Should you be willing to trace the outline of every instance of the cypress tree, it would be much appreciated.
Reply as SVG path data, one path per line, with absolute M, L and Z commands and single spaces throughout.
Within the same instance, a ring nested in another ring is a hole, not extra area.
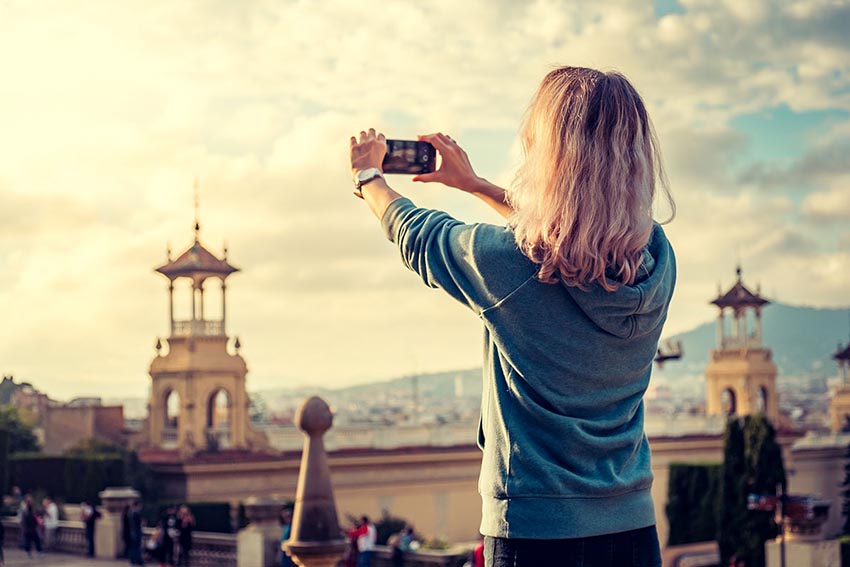
M 727 564 L 732 554 L 744 557 L 749 567 L 763 567 L 765 563 L 764 543 L 779 534 L 772 511 L 747 510 L 747 498 L 748 494 L 767 495 L 776 495 L 777 484 L 784 487 L 786 480 L 780 445 L 776 441 L 775 430 L 764 415 L 757 415 L 731 420 L 727 426 L 725 438 L 723 477 L 721 489 L 721 518 L 718 538 L 721 554 L 721 564 Z
M 736 419 L 729 419 L 724 435 L 724 454 L 720 492 L 720 512 L 718 526 L 718 544 L 720 551 L 722 565 L 727 565 L 731 556 L 735 554 L 743 547 L 742 536 L 746 512 L 746 465 L 744 455 L 744 437 L 740 422 Z
M 841 486 L 842 486 L 842 513 L 844 517 L 844 522 L 842 530 L 842 535 L 850 535 L 850 445 L 847 446 L 847 461 L 844 466 L 845 476 Z

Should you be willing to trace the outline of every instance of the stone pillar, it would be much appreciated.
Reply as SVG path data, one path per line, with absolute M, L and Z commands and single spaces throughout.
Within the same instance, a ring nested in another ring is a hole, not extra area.
M 259 498 L 251 497 L 244 504 L 246 516 L 249 521 L 249 525 L 237 534 L 237 567 L 274 567 L 277 563 L 277 554 L 280 549 L 281 528 L 278 519 L 283 506 L 283 502 L 270 498 Z
M 323 442 L 323 436 L 332 425 L 332 414 L 328 405 L 324 400 L 315 396 L 303 401 L 296 414 L 296 423 L 306 436 L 300 469 L 290 538 L 284 544 L 284 548 L 300 567 L 336 567 L 345 549 L 346 543 L 339 526 L 328 461 Z
M 102 503 L 100 509 L 102 516 L 95 524 L 95 553 L 97 558 L 116 559 L 124 550 L 124 543 L 122 539 L 122 518 L 125 507 L 139 498 L 139 492 L 129 487 L 108 487 L 98 494 Z

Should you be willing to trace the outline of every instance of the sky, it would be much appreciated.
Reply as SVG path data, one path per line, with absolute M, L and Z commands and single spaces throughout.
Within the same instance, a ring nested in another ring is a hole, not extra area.
M 850 304 L 850 2 L 831 1 L 768 2 L 755 0 L 573 1 L 334 1 L 0 0 L 0 370 L 62 399 L 85 395 L 145 397 L 156 338 L 168 336 L 166 279 L 152 270 L 164 262 L 168 245 L 177 255 L 193 243 L 193 180 L 199 180 L 201 242 L 242 269 L 228 280 L 228 332 L 239 337 L 249 369 L 249 390 L 311 385 L 335 387 L 414 373 L 480 366 L 481 324 L 472 314 L 407 271 L 362 201 L 352 197 L 347 138 L 370 125 L 396 139 L 442 130 L 464 146 L 479 175 L 507 186 L 520 159 L 516 132 L 534 90 L 547 70 L 566 64 L 622 71 L 641 92 L 656 126 L 678 214 L 665 228 L 676 251 L 680 278 L 664 334 L 681 332 L 716 316 L 708 303 L 721 285 L 732 285 L 736 262 L 741 261 L 746 281 L 782 303 L 836 307 Z M 449 188 L 393 177 L 390 184 L 422 206 L 440 208 L 467 222 L 500 222 L 486 206 Z M 188 291 L 178 288 L 178 317 L 188 314 Z

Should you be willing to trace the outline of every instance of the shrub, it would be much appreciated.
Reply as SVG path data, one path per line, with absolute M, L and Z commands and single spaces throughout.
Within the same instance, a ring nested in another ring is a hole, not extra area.
M 669 529 L 668 545 L 675 545 L 707 541 L 712 541 L 716 538 L 718 513 L 718 503 L 722 473 L 722 464 L 696 464 L 672 463 L 669 469 L 668 499 L 666 507 Z

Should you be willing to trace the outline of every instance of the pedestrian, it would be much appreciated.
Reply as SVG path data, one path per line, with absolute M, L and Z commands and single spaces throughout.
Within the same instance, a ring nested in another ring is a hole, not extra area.
M 177 514 L 176 506 L 169 506 L 165 511 L 160 521 L 162 531 L 163 563 L 170 567 L 174 567 L 175 563 L 175 558 L 174 554 L 175 542 L 179 536 Z
M 393 535 L 388 539 L 387 544 L 392 548 L 392 556 L 391 556 L 393 567 L 403 567 L 405 560 L 405 555 L 410 551 L 412 542 L 413 531 L 410 526 L 405 526 L 401 531 Z
M 279 520 L 281 527 L 280 550 L 281 557 L 280 566 L 283 567 L 294 567 L 296 565 L 292 559 L 286 552 L 284 548 L 284 543 L 290 538 L 291 532 L 292 510 L 288 508 L 283 508 L 280 513 Z
M 196 523 L 196 521 L 188 505 L 183 504 L 178 510 L 177 519 L 178 517 L 179 542 L 178 567 L 189 567 L 193 537 L 193 533 Z
M 49 495 L 43 499 L 42 503 L 44 511 L 44 517 L 43 521 L 44 529 L 44 549 L 48 551 L 55 549 L 57 531 L 59 527 L 59 512 L 58 507 L 54 500 Z
M 42 546 L 41 539 L 39 535 L 40 519 L 35 508 L 32 496 L 28 494 L 23 498 L 24 509 L 22 514 L 21 529 L 23 533 L 24 544 L 23 549 L 31 559 L 33 546 L 39 554 L 42 553 Z
M 127 557 L 131 565 L 143 565 L 142 554 L 143 527 L 142 512 L 142 504 L 137 500 L 130 505 L 127 515 L 127 538 L 128 542 L 127 549 Z
M 4 546 L 5 534 L 5 528 L 1 520 L 0 523 L 0 567 L 5 567 L 5 559 L 3 550 Z
M 565 564 L 583 556 L 586 564 L 653 567 L 661 564 L 651 489 L 650 448 L 643 429 L 643 400 L 675 282 L 675 259 L 662 227 L 653 220 L 653 201 L 659 186 L 673 208 L 650 119 L 640 95 L 622 74 L 577 67 L 561 67 L 548 72 L 532 100 L 520 133 L 524 159 L 508 191 L 477 176 L 465 151 L 451 137 L 441 133 L 419 136 L 438 151 L 442 160 L 436 171 L 415 176 L 413 182 L 438 182 L 478 197 L 506 219 L 506 225 L 464 224 L 441 211 L 419 208 L 391 188 L 381 170 L 387 149 L 386 138 L 372 128 L 349 140 L 355 194 L 362 197 L 400 251 L 404 265 L 418 274 L 429 287 L 441 289 L 472 311 L 484 325 L 484 386 L 477 443 L 483 451 L 480 480 L 485 558 L 489 567 L 545 566 L 556 555 Z M 601 559 L 607 552 L 617 559 Z
M 377 538 L 377 530 L 366 515 L 360 518 L 358 527 L 350 531 L 348 535 L 354 542 L 355 540 L 358 553 L 357 567 L 371 567 L 371 562 Z
M 86 553 L 88 557 L 95 557 L 95 538 L 96 522 L 101 515 L 95 504 L 83 501 L 80 507 L 80 512 L 81 520 L 84 524 L 86 544 Z

